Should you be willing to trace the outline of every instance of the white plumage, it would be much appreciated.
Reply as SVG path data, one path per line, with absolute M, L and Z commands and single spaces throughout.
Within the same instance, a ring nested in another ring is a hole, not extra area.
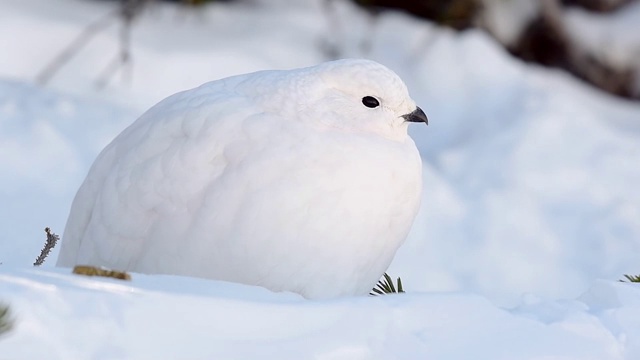
M 417 149 L 407 133 L 408 122 L 427 121 L 396 74 L 378 63 L 366 60 L 340 60 L 311 67 L 286 71 L 264 71 L 217 80 L 171 96 L 151 108 L 118 136 L 100 153 L 74 200 L 63 238 L 58 266 L 85 264 L 137 272 L 185 275 L 259 285 L 275 291 L 293 291 L 311 299 L 368 293 L 388 266 L 407 234 L 419 207 L 421 188 L 421 162 Z

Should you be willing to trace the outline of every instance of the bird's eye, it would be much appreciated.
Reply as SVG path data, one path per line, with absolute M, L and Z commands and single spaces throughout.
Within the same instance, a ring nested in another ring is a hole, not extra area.
M 370 108 L 375 108 L 379 106 L 380 105 L 378 100 L 375 98 L 371 96 L 366 96 L 362 99 L 362 103 L 366 106 Z

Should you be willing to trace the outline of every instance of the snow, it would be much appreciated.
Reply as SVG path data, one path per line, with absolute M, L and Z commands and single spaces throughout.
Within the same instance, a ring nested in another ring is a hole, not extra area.
M 12 304 L 18 324 L 14 331 L 0 340 L 0 353 L 10 358 L 142 358 L 191 356 L 195 358 L 388 359 L 640 359 L 640 287 L 615 281 L 625 274 L 640 274 L 640 113 L 639 104 L 612 98 L 586 86 L 562 72 L 523 64 L 513 59 L 484 34 L 473 31 L 458 34 L 392 11 L 374 19 L 345 2 L 335 0 L 334 17 L 328 20 L 320 1 L 301 1 L 214 3 L 199 15 L 163 3 L 147 12 L 134 28 L 132 76 L 129 82 L 117 76 L 100 91 L 94 81 L 117 51 L 117 25 L 102 32 L 43 88 L 32 83 L 39 71 L 89 23 L 111 10 L 113 3 L 76 0 L 4 0 L 0 5 L 0 49 L 11 49 L 11 56 L 0 56 L 0 248 L 0 300 Z M 134 274 L 132 283 L 79 277 L 54 267 L 56 251 L 42 269 L 29 269 L 44 241 L 44 226 L 61 233 L 75 191 L 101 148 L 148 107 L 168 95 L 220 77 L 262 69 L 303 67 L 329 59 L 329 45 L 343 57 L 369 57 L 393 69 L 405 80 L 414 99 L 430 117 L 430 127 L 411 131 L 424 160 L 424 202 L 409 238 L 400 249 L 388 272 L 394 277 L 401 276 L 408 293 L 401 296 L 346 298 L 312 303 L 291 294 L 273 294 L 260 288 L 196 279 Z
M 640 15 L 640 2 L 630 2 L 629 4 L 618 10 L 609 14 L 595 14 L 579 8 L 569 8 L 565 15 L 565 21 L 569 35 L 582 46 L 601 60 L 621 68 L 640 70 L 640 36 L 638 36 L 638 19 Z
M 43 228 L 50 226 L 56 232 L 61 232 L 69 212 L 71 201 L 97 154 L 134 116 L 134 112 L 100 101 L 82 99 L 15 80 L 0 80 L 0 174 L 0 225 L 3 229 L 0 239 L 0 262 L 6 265 L 25 265 L 33 263 L 46 238 Z
M 538 15 L 541 6 L 538 1 L 520 0 L 512 0 L 508 1 L 500 0 L 485 0 L 482 2 L 484 6 L 482 16 L 482 20 L 501 43 L 510 45 L 514 44 L 534 17 Z
M 95 279 L 71 275 L 62 269 L 49 270 L 17 270 L 0 273 L 0 279 L 21 323 L 14 334 L 1 340 L 0 347 L 14 358 L 90 358 L 94 359 L 127 358 L 251 359 L 256 357 L 286 359 L 565 359 L 634 359 L 640 344 L 640 322 L 636 321 L 640 307 L 640 291 L 632 284 L 597 281 L 580 301 L 551 301 L 529 297 L 523 305 L 513 310 L 498 309 L 485 298 L 467 293 L 417 293 L 376 297 L 345 298 L 329 301 L 309 301 L 288 293 L 272 293 L 264 289 L 236 284 L 170 276 L 152 276 L 135 274 L 132 283 L 108 279 Z

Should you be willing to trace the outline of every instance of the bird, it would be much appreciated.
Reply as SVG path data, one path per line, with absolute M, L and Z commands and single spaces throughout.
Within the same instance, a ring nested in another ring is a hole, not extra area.
M 74 198 L 64 231 L 57 266 L 91 265 L 146 274 L 167 274 L 202 278 L 260 286 L 275 292 L 293 292 L 311 300 L 367 295 L 390 265 L 395 253 L 407 237 L 420 205 L 422 186 L 422 160 L 414 142 L 408 134 L 409 123 L 429 123 L 426 115 L 410 96 L 406 86 L 396 73 L 375 61 L 364 59 L 341 59 L 292 70 L 265 70 L 216 80 L 170 96 L 153 106 L 112 140 L 97 157 Z

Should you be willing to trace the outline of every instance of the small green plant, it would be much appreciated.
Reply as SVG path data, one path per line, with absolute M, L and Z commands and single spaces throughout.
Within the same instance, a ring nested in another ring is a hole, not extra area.
M 374 296 L 395 293 L 404 293 L 402 282 L 400 277 L 397 278 L 397 286 L 394 286 L 394 283 L 391 277 L 386 273 L 384 273 L 383 278 L 379 280 L 375 287 L 374 287 L 370 293 L 370 295 Z
M 640 283 L 640 275 L 629 275 L 625 274 L 624 277 L 627 279 L 625 280 L 619 280 L 622 282 L 627 282 L 627 281 L 636 283 Z
M 14 320 L 13 320 L 9 306 L 5 304 L 0 304 L 0 335 L 2 335 L 8 332 L 13 328 L 14 324 Z

